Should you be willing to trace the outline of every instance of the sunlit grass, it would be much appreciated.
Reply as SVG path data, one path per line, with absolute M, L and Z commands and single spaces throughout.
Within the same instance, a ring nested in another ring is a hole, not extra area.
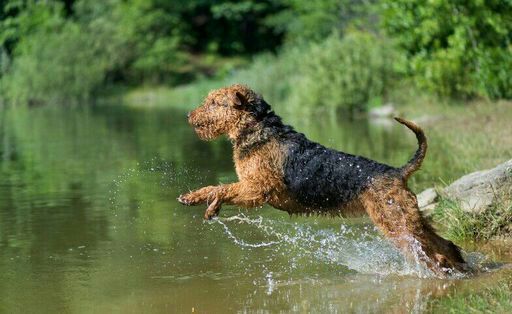
M 429 312 L 436 313 L 512 313 L 512 283 L 509 281 L 504 281 L 495 286 L 487 288 L 480 292 L 474 293 L 456 293 L 453 295 L 434 300 L 430 305 Z
M 512 233 L 512 203 L 509 197 L 498 197 L 494 205 L 479 213 L 474 213 L 466 212 L 461 208 L 457 202 L 446 199 L 442 199 L 437 206 L 434 212 L 434 220 L 443 227 L 444 233 L 447 237 L 455 241 L 460 242 L 471 240 L 488 240 L 494 237 Z

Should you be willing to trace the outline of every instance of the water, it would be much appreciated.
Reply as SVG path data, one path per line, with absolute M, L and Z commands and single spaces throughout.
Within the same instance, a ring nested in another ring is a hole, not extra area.
M 0 110 L 0 312 L 146 313 L 201 312 L 217 313 L 236 312 L 423 312 L 430 301 L 456 291 L 482 289 L 511 274 L 506 270 L 491 270 L 469 279 L 438 280 L 416 265 L 407 262 L 375 229 L 367 219 L 347 219 L 319 217 L 292 217 L 269 207 L 252 210 L 224 207 L 219 218 L 206 223 L 202 218 L 205 207 L 184 207 L 175 200 L 182 192 L 205 185 L 235 181 L 229 142 L 223 140 L 207 143 L 199 141 L 186 123 L 185 112 L 168 109 L 134 109 L 114 106 L 76 109 L 35 108 L 30 110 Z M 395 165 L 404 163 L 415 149 L 415 138 L 400 126 L 373 124 L 367 121 L 347 121 L 339 117 L 312 120 L 297 116 L 286 119 L 313 139 L 348 152 L 361 154 Z M 450 160 L 434 140 L 424 170 L 411 182 L 414 189 L 418 190 L 440 180 L 448 182 L 460 175 L 461 169 L 444 167 Z M 505 246 L 483 247 L 467 245 L 467 254 L 472 263 L 490 265 L 490 261 L 512 261 L 511 253 Z

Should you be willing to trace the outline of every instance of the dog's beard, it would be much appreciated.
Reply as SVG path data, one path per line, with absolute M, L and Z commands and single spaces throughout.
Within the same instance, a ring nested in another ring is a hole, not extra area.
M 201 140 L 206 140 L 206 141 L 215 139 L 217 137 L 220 135 L 219 132 L 214 132 L 216 131 L 207 128 L 203 126 L 199 126 L 201 127 L 195 127 L 194 129 L 196 133 Z

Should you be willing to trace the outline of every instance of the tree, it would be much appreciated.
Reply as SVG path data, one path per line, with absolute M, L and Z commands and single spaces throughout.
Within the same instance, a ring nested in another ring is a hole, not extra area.
M 512 98 L 512 80 L 509 74 L 512 70 L 512 1 L 481 0 L 461 1 L 443 1 L 407 0 L 389 1 L 382 1 L 384 27 L 391 36 L 395 37 L 408 55 L 411 65 L 410 70 L 418 84 L 442 95 L 459 96 L 483 96 L 493 98 Z

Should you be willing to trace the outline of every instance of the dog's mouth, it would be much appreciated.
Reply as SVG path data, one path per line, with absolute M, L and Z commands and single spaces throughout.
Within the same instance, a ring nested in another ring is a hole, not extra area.
M 201 123 L 195 123 L 191 125 L 193 126 L 193 127 L 197 129 L 200 128 L 205 128 L 203 127 L 207 124 Z
M 197 123 L 191 123 L 192 127 L 195 129 L 203 129 L 207 127 L 207 123 L 199 123 L 195 122 Z
M 205 120 L 197 121 L 193 121 L 189 120 L 189 123 L 193 128 L 198 129 L 203 129 L 207 127 L 211 124 L 209 121 Z

